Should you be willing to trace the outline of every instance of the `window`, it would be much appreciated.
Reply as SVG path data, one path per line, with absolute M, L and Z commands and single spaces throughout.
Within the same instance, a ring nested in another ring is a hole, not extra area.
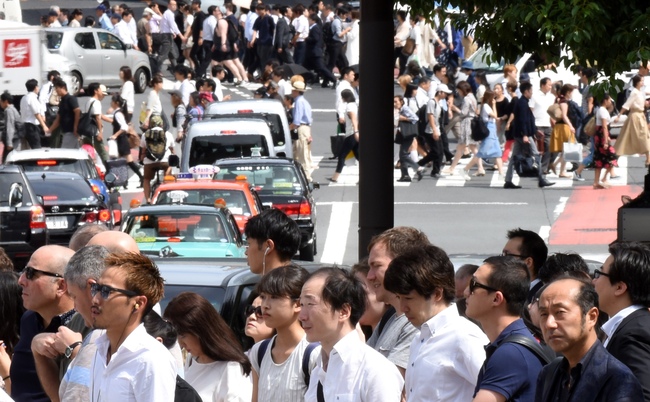
M 98 32 L 98 36 L 101 48 L 103 49 L 116 50 L 124 50 L 124 46 L 120 40 L 116 36 L 106 32 Z
M 61 32 L 46 32 L 47 40 L 47 45 L 48 49 L 55 50 L 60 48 L 62 41 L 63 33 Z
M 75 42 L 81 47 L 85 49 L 96 49 L 96 45 L 94 37 L 92 32 L 87 32 L 85 33 L 80 33 L 76 35 L 75 36 Z

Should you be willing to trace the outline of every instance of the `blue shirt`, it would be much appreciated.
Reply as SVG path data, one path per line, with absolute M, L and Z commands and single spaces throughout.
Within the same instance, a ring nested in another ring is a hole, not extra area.
M 298 125 L 311 125 L 313 120 L 312 119 L 312 113 L 310 104 L 309 104 L 302 94 L 294 99 L 293 124 Z
M 112 31 L 114 27 L 107 13 L 105 13 L 100 17 L 99 21 L 101 28 L 107 30 Z
M 524 346 L 510 342 L 500 345 L 503 340 L 513 334 L 520 334 L 534 339 L 530 332 L 526 327 L 522 319 L 518 319 L 505 328 L 495 341 L 486 347 L 486 362 L 479 373 L 474 396 L 482 389 L 488 390 L 501 394 L 506 400 L 528 402 L 534 400 L 537 381 L 538 376 L 543 366 L 538 357 L 531 351 Z

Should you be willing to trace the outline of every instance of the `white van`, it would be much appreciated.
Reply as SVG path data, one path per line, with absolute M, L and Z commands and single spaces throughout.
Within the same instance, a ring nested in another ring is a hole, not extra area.
M 220 119 L 223 118 L 235 118 L 239 120 L 258 119 L 262 119 L 269 123 L 275 155 L 282 157 L 293 158 L 291 135 L 289 128 L 289 124 L 284 106 L 280 101 L 272 99 L 255 99 L 253 100 L 244 100 L 217 102 L 210 104 L 204 114 L 204 118 Z
M 260 148 L 260 156 L 277 156 L 274 149 L 269 125 L 266 121 L 259 119 L 243 120 L 232 118 L 227 119 L 207 120 L 199 121 L 190 125 L 184 142 L 180 168 L 182 172 L 188 172 L 190 167 L 198 165 L 213 165 L 218 159 L 248 157 L 252 156 L 252 148 Z

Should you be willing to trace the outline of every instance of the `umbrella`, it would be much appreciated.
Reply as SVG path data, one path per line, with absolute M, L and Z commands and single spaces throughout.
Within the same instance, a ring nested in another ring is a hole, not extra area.
M 305 82 L 312 83 L 317 81 L 315 74 L 308 70 L 300 64 L 283 64 L 282 67 L 284 69 L 286 78 L 289 78 L 295 75 L 300 75 L 304 78 Z

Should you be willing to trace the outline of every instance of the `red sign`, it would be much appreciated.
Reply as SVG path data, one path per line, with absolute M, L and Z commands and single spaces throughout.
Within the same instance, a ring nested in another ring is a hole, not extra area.
M 14 68 L 27 67 L 31 66 L 30 39 L 4 39 L 4 68 Z

